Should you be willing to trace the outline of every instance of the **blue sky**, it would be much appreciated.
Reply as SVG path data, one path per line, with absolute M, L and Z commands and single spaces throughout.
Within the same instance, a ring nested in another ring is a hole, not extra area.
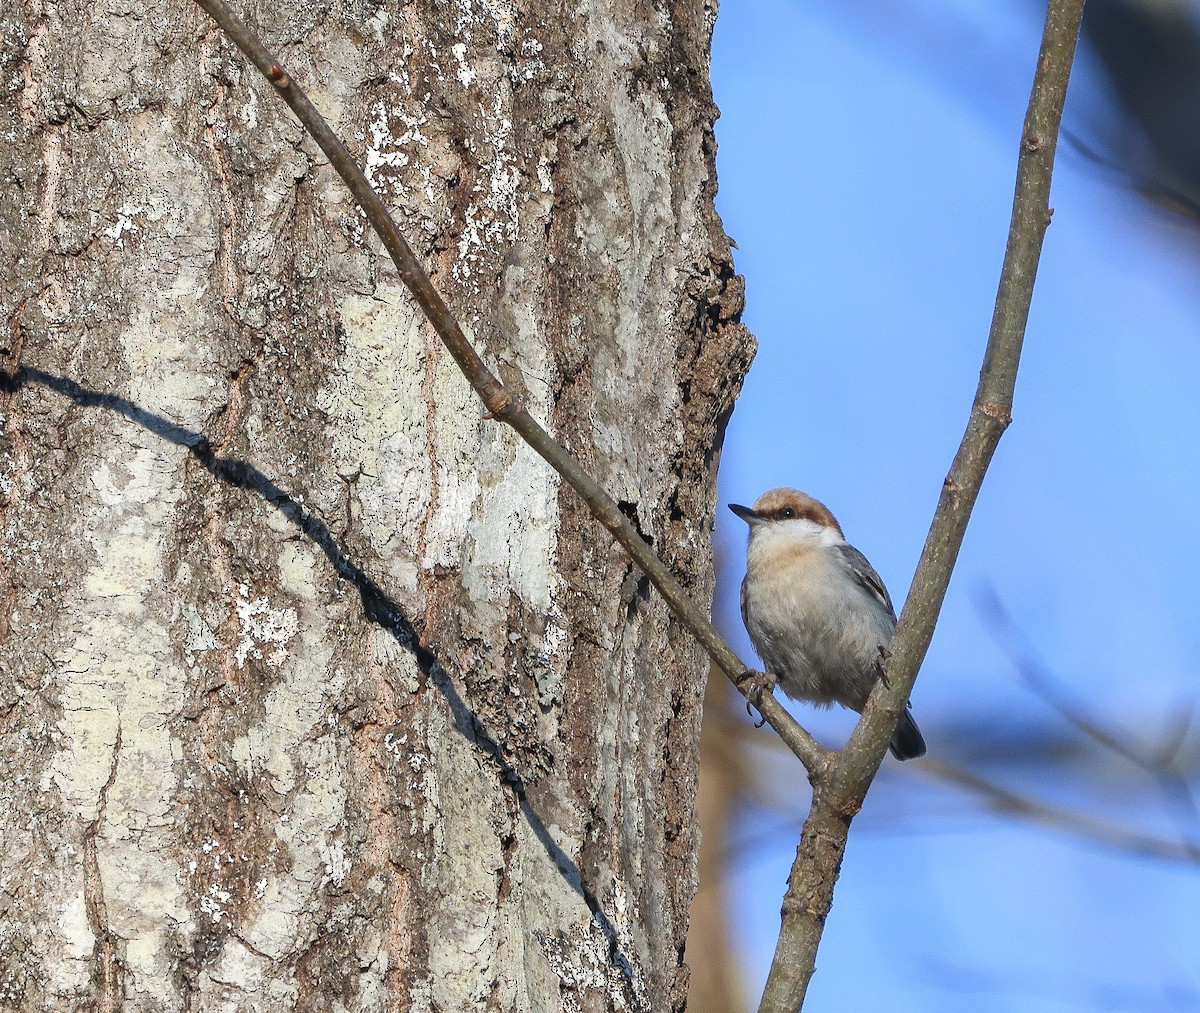
M 747 283 L 746 319 L 761 347 L 730 424 L 722 466 L 721 502 L 749 502 L 768 487 L 793 484 L 825 501 L 886 580 L 898 605 L 906 592 L 947 467 L 965 425 L 986 338 L 1010 211 L 1016 149 L 1041 27 L 1039 5 L 927 0 L 890 14 L 863 0 L 726 0 L 713 39 L 721 213 Z M 1064 144 L 1054 180 L 1053 207 L 1010 428 L 989 473 L 913 703 L 933 755 L 968 765 L 1032 795 L 1177 838 L 1181 826 L 1142 772 L 1080 741 L 1091 761 L 1049 778 L 1019 755 L 1024 736 L 1070 736 L 1046 704 L 1023 686 L 984 618 L 981 596 L 994 591 L 1045 668 L 1102 724 L 1148 746 L 1197 694 L 1200 631 L 1195 604 L 1200 506 L 1200 232 L 1113 185 L 1111 176 Z M 1200 996 L 1200 869 L 1133 858 L 987 814 L 975 800 L 890 763 L 855 830 L 806 1009 L 1040 1011 L 1196 1008 Z M 756 841 L 735 872 L 737 936 L 755 999 L 770 958 L 796 827 L 748 813 L 739 832 Z M 744 657 L 754 656 L 736 613 L 745 527 L 723 508 L 718 514 L 718 619 Z M 1065 124 L 1102 150 L 1113 120 L 1102 82 L 1085 57 L 1073 80 Z M 791 707 L 804 723 L 833 743 L 849 732 L 853 715 Z M 808 792 L 800 769 L 765 752 L 761 761 L 804 802 Z

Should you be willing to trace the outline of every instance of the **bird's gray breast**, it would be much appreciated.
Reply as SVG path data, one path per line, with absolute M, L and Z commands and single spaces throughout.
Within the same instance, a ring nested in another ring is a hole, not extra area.
M 790 696 L 825 704 L 836 702 L 860 709 L 874 681 L 880 646 L 889 644 L 895 621 L 869 589 L 856 579 L 845 559 L 839 554 L 814 553 L 803 565 L 789 568 L 786 578 L 769 581 L 744 582 L 742 592 L 743 616 L 749 633 L 768 670 L 779 678 L 781 688 Z

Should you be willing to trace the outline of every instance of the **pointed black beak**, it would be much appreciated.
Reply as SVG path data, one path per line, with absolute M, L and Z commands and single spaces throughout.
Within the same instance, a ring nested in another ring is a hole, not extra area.
M 729 509 L 740 518 L 749 524 L 753 524 L 758 521 L 762 520 L 762 516 L 749 507 L 737 504 L 728 504 Z

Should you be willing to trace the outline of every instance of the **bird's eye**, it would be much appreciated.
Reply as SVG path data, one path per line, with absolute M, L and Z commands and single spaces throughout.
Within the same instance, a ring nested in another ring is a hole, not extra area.
M 794 508 L 790 506 L 783 508 L 780 512 L 780 516 L 785 519 L 792 519 L 796 517 L 796 512 Z

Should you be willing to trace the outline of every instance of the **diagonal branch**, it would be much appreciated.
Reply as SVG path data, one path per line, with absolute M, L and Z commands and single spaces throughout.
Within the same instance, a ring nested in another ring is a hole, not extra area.
M 1188 837 L 1183 827 L 1178 839 L 1157 835 L 1132 825 L 1111 821 L 1087 811 L 1067 808 L 1003 785 L 964 765 L 928 756 L 904 765 L 903 774 L 908 775 L 910 771 L 961 790 L 978 801 L 981 808 L 1010 818 L 1028 827 L 1048 829 L 1072 840 L 1093 843 L 1117 853 L 1200 866 L 1200 844 Z M 767 792 L 763 777 L 740 777 L 735 790 L 741 802 L 775 818 L 765 826 L 737 835 L 723 845 L 725 851 L 713 862 L 724 869 L 785 835 L 792 836 L 800 822 L 790 811 L 782 809 L 772 790 Z M 713 762 L 723 770 L 737 767 L 741 751 L 754 736 L 750 725 L 724 710 L 706 710 L 705 722 L 712 720 L 718 756 Z M 1183 805 L 1191 798 L 1176 800 L 1172 794 L 1179 789 L 1164 779 L 1158 782 L 1169 799 Z M 1055 782 L 1068 773 L 1063 765 L 1041 768 Z M 769 739 L 756 742 L 771 751 L 773 761 L 782 755 L 780 745 Z M 1176 765 L 1180 782 L 1186 775 L 1173 751 L 1168 755 Z M 917 833 L 940 833 L 938 826 L 922 824 Z M 1041 745 L 1040 755 L 1050 756 L 1054 743 Z M 705 889 L 706 878 L 701 875 L 701 890 Z M 1157 762 L 1149 754 L 1147 763 Z M 1191 715 L 1188 707 L 1182 714 Z
M 849 824 L 862 805 L 930 643 L 972 509 L 999 439 L 1010 422 L 1016 377 L 1042 243 L 1050 219 L 1049 194 L 1058 132 L 1085 0 L 1050 0 L 1031 95 L 1022 132 L 1012 217 L 990 332 L 977 392 L 963 439 L 948 473 L 886 665 L 889 678 L 877 684 L 861 719 L 843 750 L 835 756 L 827 779 L 818 785 L 802 834 L 783 903 L 781 931 L 759 1012 L 790 1013 L 800 1007 L 815 966 L 815 958 L 846 844 Z
M 1107 727 L 1088 715 L 1084 709 L 1069 697 L 1027 645 L 994 589 L 989 588 L 982 603 L 998 643 L 1009 657 L 1027 686 L 1067 723 L 1087 738 L 1139 768 L 1152 777 L 1183 820 L 1181 828 L 1190 835 L 1200 814 L 1179 758 L 1192 722 L 1192 706 L 1185 707 L 1176 715 L 1156 746 L 1148 750 L 1129 744 L 1129 733 Z
M 542 428 L 483 362 L 430 280 L 361 169 L 305 94 L 251 29 L 221 0 L 194 0 L 269 81 L 318 144 L 385 245 L 403 281 L 493 418 L 509 425 L 578 492 L 591 511 L 653 583 L 679 621 L 692 633 L 713 661 L 756 706 L 765 719 L 812 773 L 823 769 L 830 754 L 796 722 L 772 694 L 756 690 L 761 683 L 746 677 L 749 671 L 621 511 L 618 506 L 580 463 Z
M 1013 791 L 968 770 L 941 761 L 926 759 L 920 765 L 919 770 L 975 794 L 998 812 L 1015 816 L 1031 824 L 1043 826 L 1061 833 L 1135 856 L 1200 865 L 1200 848 L 1188 841 L 1173 841 L 1105 820 L 1091 814 L 1069 810 Z

